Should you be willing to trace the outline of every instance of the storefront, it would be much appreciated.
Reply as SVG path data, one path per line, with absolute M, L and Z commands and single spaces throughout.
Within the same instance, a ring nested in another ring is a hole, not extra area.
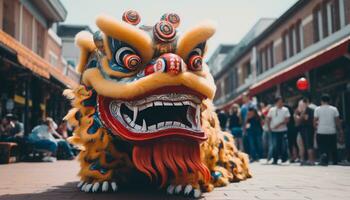
M 313 98 L 316 103 L 320 103 L 320 97 L 322 93 L 328 93 L 331 97 L 331 104 L 337 107 L 340 113 L 341 117 L 348 121 L 350 120 L 350 58 L 342 57 L 330 63 L 315 69 L 310 72 L 310 78 L 312 83 L 311 88 Z
M 24 125 L 25 133 L 29 133 L 33 127 L 39 123 L 44 117 L 52 117 L 58 124 L 61 120 L 69 109 L 70 104 L 62 94 L 64 89 L 69 85 L 76 86 L 75 82 L 66 77 L 60 72 L 52 66 L 42 58 L 26 48 L 16 40 L 0 30 L 0 119 L 4 117 L 7 113 L 15 114 Z

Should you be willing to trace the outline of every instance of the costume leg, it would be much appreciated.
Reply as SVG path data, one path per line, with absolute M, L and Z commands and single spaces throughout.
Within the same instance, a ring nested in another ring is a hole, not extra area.
M 82 191 L 87 192 L 106 192 L 111 191 L 115 192 L 118 188 L 118 184 L 122 182 L 126 182 L 130 172 L 134 168 L 127 153 L 119 152 L 121 151 L 116 150 L 115 145 L 112 140 L 111 136 L 107 135 L 103 135 L 101 140 L 91 141 L 91 143 L 86 145 L 85 150 L 80 152 L 78 159 L 80 161 L 81 169 L 79 175 L 81 178 L 81 182 L 77 185 Z

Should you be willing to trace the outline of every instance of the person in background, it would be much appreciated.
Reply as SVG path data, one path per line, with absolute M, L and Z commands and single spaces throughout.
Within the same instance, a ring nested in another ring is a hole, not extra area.
M 34 128 L 28 138 L 30 142 L 31 143 L 36 147 L 34 148 L 47 150 L 47 156 L 45 156 L 42 160 L 45 162 L 54 162 L 56 161 L 56 157 L 55 157 L 57 152 L 58 146 L 61 146 L 64 152 L 69 155 L 69 159 L 73 159 L 74 155 L 67 141 L 63 140 L 63 138 L 60 134 L 56 132 L 55 127 L 57 127 L 54 122 L 51 118 L 46 118 L 42 124 L 35 127 Z M 58 139 L 54 138 L 57 137 Z
M 23 123 L 19 122 L 16 116 L 12 114 L 8 114 L 7 113 L 6 118 L 9 123 L 9 137 L 7 137 L 7 141 L 11 142 L 15 142 L 19 139 L 22 139 L 24 136 L 24 128 Z
M 321 97 L 321 105 L 316 108 L 314 112 L 314 125 L 316 129 L 316 135 L 318 148 L 320 155 L 320 165 L 327 166 L 329 159 L 330 155 L 332 155 L 332 160 L 334 165 L 338 164 L 337 147 L 337 128 L 339 133 L 340 143 L 344 143 L 344 134 L 341 126 L 338 109 L 336 107 L 329 105 L 330 99 L 329 94 L 323 94 Z
M 19 122 L 17 116 L 14 115 L 10 113 L 5 116 L 6 120 L 3 122 L 6 123 L 7 121 L 7 125 L 3 125 L 5 126 L 5 134 L 7 134 L 3 136 L 1 140 L 4 142 L 10 142 L 17 143 L 18 145 L 18 150 L 20 158 L 21 160 L 24 156 L 25 152 L 25 145 L 24 128 L 23 123 Z
M 313 125 L 314 111 L 309 105 L 310 102 L 308 98 L 304 98 L 298 102 L 298 107 L 295 114 L 294 113 L 294 118 L 298 125 L 299 125 L 299 129 L 301 137 L 302 144 L 300 150 L 300 154 L 299 154 L 301 161 L 300 165 L 314 165 L 315 163 L 314 148 L 314 130 Z M 307 159 L 305 158 L 305 154 L 307 154 Z
M 11 127 L 10 128 L 10 124 L 8 120 L 6 119 L 8 118 L 3 118 L 0 123 L 0 141 L 4 141 L 10 136 L 10 132 L 9 131 Z
M 298 131 L 296 126 L 294 117 L 290 117 L 290 119 L 288 123 L 287 122 L 287 127 L 288 149 L 290 157 L 290 163 L 295 163 L 298 157 L 298 150 L 297 141 Z M 294 112 L 291 106 L 285 105 L 285 107 L 287 107 L 289 111 L 291 116 L 295 115 L 294 114 Z
M 271 107 L 270 103 L 269 105 L 264 104 L 266 103 L 261 102 L 260 105 L 260 117 L 262 121 L 263 137 L 263 155 L 265 155 L 267 159 L 268 163 L 272 157 L 272 148 L 271 135 L 268 129 L 267 122 L 267 115 Z
M 283 101 L 282 97 L 276 97 L 275 100 L 275 106 L 270 109 L 268 114 L 267 117 L 267 122 L 269 131 L 271 132 L 273 149 L 273 164 L 277 164 L 278 162 L 279 157 L 281 157 L 284 163 L 287 159 L 287 155 L 284 155 L 283 151 L 283 147 L 284 139 L 286 135 L 288 130 L 287 125 L 289 121 L 290 117 L 289 109 L 283 106 Z
M 259 115 L 256 109 L 251 107 L 248 111 L 246 119 L 246 132 L 249 144 L 250 151 L 249 156 L 250 154 L 250 161 L 252 162 L 259 161 L 260 158 L 262 158 L 262 131 L 261 120 Z
M 50 122 L 48 120 L 44 120 L 41 124 L 33 128 L 32 132 L 30 133 L 28 137 L 28 141 L 37 149 L 46 150 L 46 155 L 42 160 L 42 161 L 47 162 L 54 162 L 56 161 L 55 154 L 56 156 L 57 146 L 57 142 L 51 132 Z
M 68 136 L 67 121 L 62 121 L 59 125 L 57 129 L 57 131 L 61 136 L 62 138 L 66 140 L 69 136 Z
M 241 151 L 243 151 L 243 146 L 242 133 L 241 120 L 239 112 L 239 106 L 238 104 L 234 104 L 230 112 L 229 119 L 229 129 L 234 137 L 236 145 L 237 148 Z
M 227 115 L 224 110 L 220 110 L 219 112 L 218 110 L 217 116 L 218 114 L 218 118 L 220 125 L 221 129 L 225 131 L 227 128 L 227 117 L 228 119 Z
M 70 156 L 71 155 L 70 152 L 73 152 L 74 155 L 77 155 L 78 149 L 79 148 L 76 148 L 68 142 L 67 138 L 73 135 L 71 133 L 70 135 L 69 127 L 69 123 L 65 120 L 63 120 L 58 127 L 57 131 L 61 136 L 62 138 L 65 142 L 64 146 L 69 146 L 70 148 L 67 150 L 64 149 L 64 151 L 62 157 L 64 158 L 71 159 Z M 66 148 L 68 147 L 64 147 Z
M 242 99 L 243 104 L 241 105 L 240 114 L 241 112 L 242 127 L 243 139 L 243 143 L 244 149 L 247 154 L 249 154 L 250 151 L 248 137 L 247 139 L 246 124 L 247 120 L 246 120 L 249 109 L 249 108 L 253 108 L 258 109 L 255 107 L 257 106 L 253 104 L 248 95 L 249 94 L 243 94 Z

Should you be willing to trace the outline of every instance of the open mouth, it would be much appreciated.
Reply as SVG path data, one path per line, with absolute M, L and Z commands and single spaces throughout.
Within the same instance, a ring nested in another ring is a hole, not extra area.
M 169 93 L 163 94 L 151 95 L 140 100 L 128 101 L 117 100 L 100 96 L 98 97 L 99 105 L 98 110 L 103 123 L 110 128 L 113 134 L 118 135 L 129 140 L 145 140 L 168 136 L 184 136 L 197 139 L 205 139 L 205 136 L 201 129 L 200 114 L 201 113 L 200 108 L 201 100 L 194 95 L 190 94 Z

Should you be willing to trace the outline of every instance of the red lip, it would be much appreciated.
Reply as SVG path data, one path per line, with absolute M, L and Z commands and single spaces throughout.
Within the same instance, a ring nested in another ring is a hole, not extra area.
M 153 132 L 146 132 L 148 133 L 140 132 L 134 132 L 129 129 L 118 120 L 112 113 L 110 107 L 111 102 L 115 99 L 102 96 L 97 96 L 98 104 L 98 110 L 100 118 L 102 122 L 105 126 L 109 128 L 112 134 L 116 135 L 126 140 L 133 142 L 139 142 L 150 141 L 161 138 L 181 138 L 194 140 L 199 141 L 203 141 L 207 139 L 207 135 L 202 131 L 193 131 L 181 128 L 169 128 L 161 130 L 156 130 Z M 175 90 L 171 90 L 172 93 Z M 161 91 L 157 91 L 158 94 Z

